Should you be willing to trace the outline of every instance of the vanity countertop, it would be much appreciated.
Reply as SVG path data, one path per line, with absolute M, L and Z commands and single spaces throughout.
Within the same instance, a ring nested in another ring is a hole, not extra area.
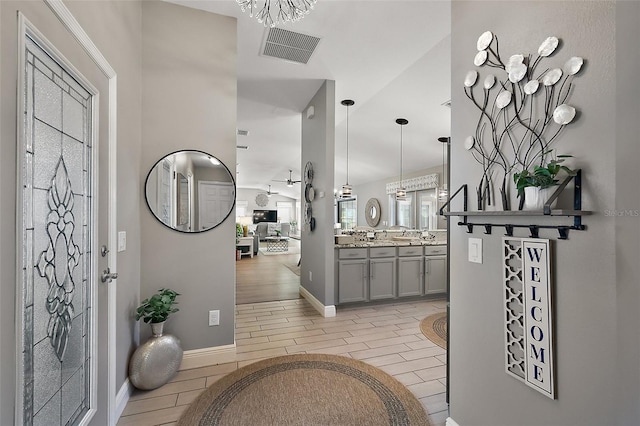
M 440 245 L 446 245 L 446 242 L 440 241 L 432 241 L 415 239 L 415 240 L 394 241 L 392 240 L 365 241 L 343 244 L 335 244 L 335 248 L 346 248 L 379 247 L 411 246 Z

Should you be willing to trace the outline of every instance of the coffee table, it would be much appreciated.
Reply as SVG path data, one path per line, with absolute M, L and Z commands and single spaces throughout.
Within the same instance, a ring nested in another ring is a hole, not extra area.
M 288 251 L 288 245 L 289 237 L 275 237 L 265 237 L 266 245 L 266 252 L 284 252 Z

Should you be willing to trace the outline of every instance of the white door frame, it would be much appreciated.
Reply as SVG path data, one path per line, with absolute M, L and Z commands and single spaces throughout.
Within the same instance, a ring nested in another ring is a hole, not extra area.
M 109 104 L 108 111 L 109 122 L 107 143 L 109 151 L 108 166 L 109 207 L 108 216 L 108 247 L 117 247 L 117 222 L 116 218 L 117 180 L 117 74 L 69 10 L 61 0 L 42 0 L 46 4 L 93 61 L 108 81 L 109 92 L 108 97 Z M 117 420 L 116 415 L 116 387 L 115 378 L 116 346 L 115 323 L 116 301 L 116 284 L 115 279 L 108 287 L 108 349 L 107 420 L 109 425 L 115 425 Z M 24 35 L 31 32 L 44 39 L 23 15 L 19 15 L 19 53 L 18 67 L 22 67 L 24 63 Z M 116 250 L 110 250 L 107 259 L 110 270 L 117 271 Z M 18 72 L 19 88 L 24 86 L 24 73 L 20 68 Z M 18 130 L 24 127 L 22 114 L 18 114 Z M 95 278 L 96 280 L 98 271 L 95 270 Z M 20 202 L 17 208 L 21 208 Z M 99 251 L 95 250 L 95 256 Z

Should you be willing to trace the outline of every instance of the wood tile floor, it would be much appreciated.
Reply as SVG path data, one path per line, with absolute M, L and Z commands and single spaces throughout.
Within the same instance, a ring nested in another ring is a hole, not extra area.
M 188 406 L 204 389 L 226 374 L 248 364 L 266 358 L 295 353 L 321 353 L 341 355 L 359 359 L 382 369 L 406 385 L 422 403 L 428 413 L 432 426 L 444 426 L 448 413 L 448 408 L 445 401 L 446 371 L 446 351 L 428 340 L 419 330 L 419 321 L 428 315 L 446 310 L 445 300 L 410 302 L 354 308 L 339 309 L 336 318 L 322 318 L 305 299 L 240 305 L 236 306 L 236 330 L 237 358 L 235 362 L 188 370 L 180 371 L 172 381 L 161 388 L 151 391 L 136 391 L 129 401 L 117 425 L 173 425 Z

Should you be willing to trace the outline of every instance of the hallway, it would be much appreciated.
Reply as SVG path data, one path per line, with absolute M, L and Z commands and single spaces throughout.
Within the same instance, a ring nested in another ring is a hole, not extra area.
M 449 411 L 445 402 L 446 366 L 446 351 L 428 340 L 419 330 L 419 321 L 431 313 L 444 312 L 447 303 L 443 300 L 410 302 L 395 304 L 339 309 L 336 318 L 322 318 L 305 299 L 243 305 L 236 308 L 236 331 L 237 353 L 235 362 L 179 372 L 171 382 L 160 388 L 149 392 L 135 391 L 117 425 L 173 425 L 187 406 L 207 387 L 226 374 L 261 359 L 295 353 L 320 353 L 341 355 L 358 359 L 380 368 L 407 386 L 423 404 L 433 426 L 444 426 Z
M 280 254 L 265 253 L 266 243 L 260 241 L 260 250 L 257 256 L 249 257 L 244 255 L 241 260 L 236 261 L 236 305 L 241 305 L 252 303 L 299 299 L 299 291 L 300 277 L 294 271 L 300 272 L 297 264 L 300 258 L 300 241 L 292 238 L 289 241 L 289 252 Z

